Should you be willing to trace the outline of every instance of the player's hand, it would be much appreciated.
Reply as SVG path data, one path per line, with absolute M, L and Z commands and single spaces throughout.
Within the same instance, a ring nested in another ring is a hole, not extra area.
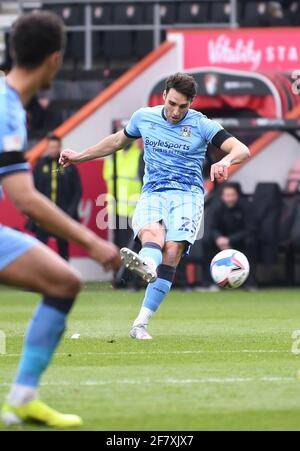
M 102 265 L 106 271 L 113 270 L 117 270 L 121 265 L 121 260 L 119 250 L 117 246 L 110 242 L 98 238 L 98 239 L 94 241 L 90 249 L 89 253 L 91 258 L 92 258 Z
M 78 152 L 75 151 L 71 149 L 64 149 L 60 154 L 59 162 L 62 166 L 66 168 L 72 164 L 74 164 L 78 163 Z
M 210 177 L 212 182 L 215 180 L 227 180 L 228 178 L 228 169 L 230 165 L 231 164 L 227 161 L 224 161 L 220 160 L 220 161 L 216 163 L 211 166 Z

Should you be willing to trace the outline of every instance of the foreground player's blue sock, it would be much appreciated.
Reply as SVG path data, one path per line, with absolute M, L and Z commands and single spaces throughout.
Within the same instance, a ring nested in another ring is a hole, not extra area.
M 158 277 L 155 282 L 148 284 L 145 294 L 142 307 L 138 316 L 133 325 L 144 324 L 148 324 L 149 320 L 153 314 L 159 307 L 162 302 L 170 290 L 175 276 L 176 268 L 165 264 L 160 264 L 157 270 Z
M 141 257 L 146 258 L 144 257 L 151 258 L 154 262 L 156 267 L 160 265 L 162 261 L 162 250 L 160 246 L 156 243 L 152 242 L 148 242 L 144 243 L 142 248 L 139 254 Z
M 14 404 L 18 403 L 18 397 L 23 398 L 22 389 L 31 388 L 32 394 L 36 388 L 43 373 L 49 365 L 55 350 L 58 345 L 65 328 L 66 319 L 75 299 L 64 299 L 52 297 L 46 297 L 38 307 L 36 312 L 28 329 L 24 344 L 23 351 L 16 378 L 10 394 L 9 398 Z

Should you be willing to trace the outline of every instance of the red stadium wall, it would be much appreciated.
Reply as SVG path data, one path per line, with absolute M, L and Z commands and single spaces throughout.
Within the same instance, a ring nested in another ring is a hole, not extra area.
M 251 71 L 290 71 L 300 67 L 300 28 L 294 27 L 292 28 L 253 28 L 206 30 L 186 30 L 178 31 L 172 30 L 168 32 L 168 39 L 176 41 L 182 48 L 181 56 L 182 54 L 181 64 L 183 69 L 188 70 L 202 67 L 220 67 L 230 69 L 237 69 Z

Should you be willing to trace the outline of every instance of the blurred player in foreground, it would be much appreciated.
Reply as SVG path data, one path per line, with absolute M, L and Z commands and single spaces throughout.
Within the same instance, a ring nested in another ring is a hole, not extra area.
M 227 180 L 229 166 L 240 163 L 249 157 L 249 150 L 246 146 L 223 129 L 217 122 L 210 120 L 202 114 L 190 108 L 198 87 L 193 77 L 187 74 L 177 73 L 167 79 L 163 95 L 164 105 L 139 109 L 134 113 L 125 129 L 107 137 L 95 145 L 79 153 L 67 148 L 61 154 L 60 161 L 63 166 L 79 163 L 108 155 L 127 145 L 131 141 L 142 137 L 144 142 L 145 177 L 141 197 L 137 205 L 132 222 L 135 235 L 139 238 L 142 244 L 142 250 L 137 254 L 126 248 L 121 249 L 121 255 L 126 267 L 143 277 L 149 283 L 140 312 L 131 329 L 130 336 L 137 339 L 152 339 L 147 330 L 148 322 L 170 290 L 175 274 L 176 268 L 183 254 L 187 252 L 196 239 L 200 227 L 203 214 L 203 183 L 202 168 L 208 143 L 212 143 L 229 154 L 211 166 L 211 180 Z
M 25 106 L 38 89 L 48 87 L 60 65 L 65 38 L 62 21 L 55 15 L 44 11 L 21 16 L 14 25 L 11 32 L 11 43 L 13 62 L 13 67 L 6 80 L 1 80 L 0 95 L 0 171 L 1 181 L 5 191 L 18 209 L 53 234 L 72 241 L 83 246 L 91 257 L 108 269 L 118 267 L 120 258 L 116 247 L 100 239 L 86 228 L 71 219 L 34 188 L 33 180 L 23 152 L 26 145 Z M 83 422 L 79 416 L 61 414 L 38 400 L 37 389 L 41 377 L 48 366 L 65 329 L 67 316 L 81 287 L 80 276 L 61 258 L 37 240 L 6 227 L 0 225 L 0 283 L 17 286 L 41 293 L 43 298 L 28 329 L 17 374 L 1 413 L 3 421 L 7 424 L 18 424 L 24 421 L 36 421 L 51 427 L 66 428 L 79 425 Z

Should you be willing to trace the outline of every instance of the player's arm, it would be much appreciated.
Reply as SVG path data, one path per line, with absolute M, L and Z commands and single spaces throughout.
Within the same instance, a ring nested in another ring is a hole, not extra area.
M 118 150 L 131 143 L 135 138 L 129 137 L 124 133 L 124 129 L 117 132 L 108 136 L 100 141 L 96 144 L 86 149 L 81 152 L 77 152 L 71 149 L 66 149 L 61 152 L 59 162 L 63 167 L 67 167 L 71 164 L 77 164 L 92 160 L 99 158 L 102 158 L 113 153 Z
M 249 158 L 250 154 L 249 148 L 240 141 L 233 136 L 229 136 L 220 146 L 217 146 L 222 150 L 228 154 L 218 162 L 212 165 L 210 174 L 211 176 L 211 181 L 218 180 L 227 180 L 228 176 L 228 168 L 232 165 L 241 163 L 248 158 Z M 224 129 L 223 133 L 227 133 Z
M 30 217 L 43 228 L 56 235 L 80 245 L 85 248 L 90 256 L 101 264 L 107 269 L 117 269 L 120 264 L 120 259 L 117 247 L 112 244 L 101 239 L 88 229 L 72 219 L 56 206 L 49 200 L 35 189 L 31 173 L 27 172 L 15 172 L 4 176 L 2 182 L 3 188 L 18 210 Z

